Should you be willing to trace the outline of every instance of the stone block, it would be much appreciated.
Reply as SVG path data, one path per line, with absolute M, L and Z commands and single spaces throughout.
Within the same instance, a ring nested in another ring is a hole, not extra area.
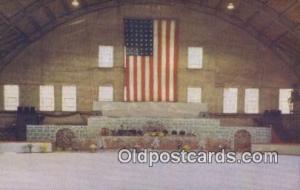
M 29 148 L 29 144 L 31 147 L 31 152 L 36 153 L 41 153 L 52 152 L 52 144 L 48 142 L 0 142 L 0 152 L 12 152 L 21 153 L 30 152 Z

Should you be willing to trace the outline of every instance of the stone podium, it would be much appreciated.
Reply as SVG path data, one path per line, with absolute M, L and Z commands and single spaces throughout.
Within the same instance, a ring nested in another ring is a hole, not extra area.
M 197 118 L 201 113 L 208 113 L 207 104 L 203 103 L 181 103 L 175 102 L 177 103 L 161 102 L 93 102 L 93 111 L 102 111 L 103 116 L 112 117 L 156 117 L 179 118 Z

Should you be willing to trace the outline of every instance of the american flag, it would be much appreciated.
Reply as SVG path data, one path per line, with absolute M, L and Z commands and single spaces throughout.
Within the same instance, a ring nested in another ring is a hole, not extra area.
M 124 101 L 160 101 L 164 102 L 171 101 L 169 102 L 176 101 L 177 54 L 178 47 L 177 44 L 178 39 L 177 36 L 177 24 L 175 20 L 169 19 L 124 19 L 124 41 L 125 45 L 124 60 L 125 71 L 124 94 Z

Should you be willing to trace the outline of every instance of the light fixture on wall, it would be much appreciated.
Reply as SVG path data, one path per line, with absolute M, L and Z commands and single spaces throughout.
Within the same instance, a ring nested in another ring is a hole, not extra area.
M 230 10 L 236 9 L 235 8 L 235 6 L 233 2 L 229 2 L 227 5 L 227 9 Z
M 80 4 L 78 0 L 72 0 L 71 4 L 72 4 L 73 7 L 78 7 Z

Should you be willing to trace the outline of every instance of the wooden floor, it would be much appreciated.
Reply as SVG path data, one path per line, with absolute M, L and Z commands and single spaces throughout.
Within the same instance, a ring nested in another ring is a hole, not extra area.
M 218 190 L 222 189 L 245 190 L 257 190 L 255 189 L 268 190 L 278 189 L 287 190 L 296 190 L 300 189 L 300 157 L 294 156 L 279 156 L 279 164 L 270 165 L 264 164 L 243 164 L 245 165 L 233 164 L 159 164 L 150 169 L 147 165 L 137 164 L 120 164 L 117 160 L 117 152 L 103 152 L 101 153 L 59 153 L 37 154 L 0 154 L 0 190 L 145 190 L 169 190 L 180 190 L 184 189 L 189 190 Z

